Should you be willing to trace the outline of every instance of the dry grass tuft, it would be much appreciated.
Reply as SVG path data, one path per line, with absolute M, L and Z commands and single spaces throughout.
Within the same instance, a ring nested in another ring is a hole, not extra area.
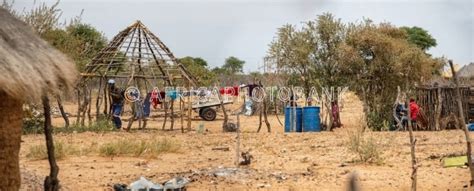
M 114 157 L 117 156 L 125 156 L 140 157 L 155 158 L 159 155 L 163 153 L 176 153 L 180 151 L 181 145 L 177 142 L 173 140 L 168 139 L 164 138 L 166 139 L 148 141 L 140 140 L 141 141 L 135 140 L 131 140 L 123 139 L 102 145 L 99 149 L 99 154 L 102 156 Z
M 346 147 L 349 151 L 357 156 L 356 161 L 371 164 L 383 165 L 384 160 L 382 156 L 384 153 L 384 149 L 387 143 L 387 141 L 390 142 L 390 140 L 381 140 L 376 137 L 373 132 L 370 132 L 369 128 L 365 128 L 365 132 L 362 124 L 360 127 L 356 128 L 356 130 L 349 131 L 347 136 Z
M 43 160 L 48 158 L 47 149 L 45 144 L 40 144 L 42 145 L 35 145 L 30 147 L 26 157 L 32 160 Z M 57 160 L 59 160 L 64 159 L 72 147 L 71 145 L 66 145 L 64 144 L 60 141 L 55 141 L 54 144 L 55 156 Z

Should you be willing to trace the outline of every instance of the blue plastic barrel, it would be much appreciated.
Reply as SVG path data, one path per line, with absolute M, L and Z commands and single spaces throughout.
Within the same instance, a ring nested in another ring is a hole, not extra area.
M 314 106 L 303 107 L 303 132 L 320 132 L 320 107 Z
M 286 107 L 285 110 L 285 132 L 291 132 L 291 125 L 294 113 L 293 112 L 293 107 Z M 302 132 L 302 108 L 300 107 L 296 107 L 296 126 L 295 128 L 296 132 Z
M 471 123 L 467 125 L 468 127 L 469 132 L 470 131 L 474 131 L 474 123 Z

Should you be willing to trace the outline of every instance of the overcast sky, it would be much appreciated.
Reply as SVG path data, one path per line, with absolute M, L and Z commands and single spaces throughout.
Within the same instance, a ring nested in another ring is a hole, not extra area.
M 191 56 L 202 57 L 213 67 L 222 65 L 226 57 L 235 56 L 246 61 L 244 72 L 259 70 L 261 66 L 269 44 L 272 40 L 278 27 L 287 24 L 299 24 L 303 21 L 312 20 L 318 15 L 328 11 L 346 22 L 358 21 L 364 18 L 369 18 L 376 22 L 389 22 L 398 26 L 417 26 L 427 29 L 438 42 L 438 46 L 428 51 L 435 56 L 445 56 L 460 64 L 474 62 L 474 5 L 473 0 L 329 0 L 62 0 L 59 7 L 63 12 L 63 18 L 71 18 L 80 14 L 84 9 L 83 21 L 94 26 L 105 34 L 109 39 L 136 20 L 140 20 L 167 45 L 177 57 Z M 15 0 L 15 8 L 21 10 L 30 8 L 33 4 L 34 0 Z M 45 2 L 52 3 L 56 0 L 37 0 L 37 2 Z

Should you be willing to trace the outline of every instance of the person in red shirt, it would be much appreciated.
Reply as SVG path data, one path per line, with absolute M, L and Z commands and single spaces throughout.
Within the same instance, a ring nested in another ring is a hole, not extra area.
M 410 101 L 409 105 L 410 111 L 410 116 L 412 124 L 412 126 L 415 130 L 417 126 L 416 120 L 417 122 L 417 117 L 419 113 L 420 108 L 419 107 L 413 98 L 411 98 Z

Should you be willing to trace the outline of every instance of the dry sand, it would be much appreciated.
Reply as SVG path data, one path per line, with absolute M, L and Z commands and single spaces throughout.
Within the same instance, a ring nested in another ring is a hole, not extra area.
M 180 144 L 180 151 L 176 153 L 167 153 L 151 158 L 121 157 L 102 157 L 94 153 L 83 156 L 70 156 L 58 162 L 60 169 L 59 178 L 65 190 L 112 190 L 112 185 L 118 183 L 129 184 L 142 176 L 155 182 L 161 183 L 175 176 L 185 176 L 193 181 L 188 185 L 188 190 L 254 190 L 258 189 L 279 190 L 345 190 L 348 178 L 353 171 L 357 174 L 357 182 L 363 190 L 409 190 L 411 183 L 410 176 L 411 172 L 409 140 L 407 132 L 376 132 L 370 133 L 383 143 L 383 163 L 378 165 L 353 162 L 357 157 L 348 151 L 346 146 L 350 131 L 354 130 L 360 122 L 361 114 L 360 102 L 352 98 L 345 102 L 341 116 L 345 126 L 332 132 L 310 133 L 283 133 L 283 128 L 273 114 L 269 118 L 273 132 L 267 133 L 264 126 L 261 133 L 256 133 L 258 125 L 258 116 L 241 116 L 241 150 L 250 152 L 254 158 L 249 166 L 234 169 L 236 137 L 236 133 L 223 133 L 221 129 L 222 118 L 212 122 L 202 122 L 208 131 L 199 135 L 195 130 L 200 123 L 197 119 L 192 122 L 193 131 L 184 133 L 179 130 L 180 124 L 178 120 L 174 131 L 162 131 L 160 120 L 151 122 L 146 131 L 116 132 L 101 134 L 88 132 L 76 134 L 55 134 L 54 140 L 83 147 L 91 147 L 120 139 L 139 140 L 148 140 L 168 138 Z M 454 130 L 438 132 L 416 132 L 417 144 L 416 150 L 419 163 L 418 180 L 418 190 L 462 190 L 469 181 L 469 170 L 465 168 L 442 168 L 441 163 L 441 156 L 465 152 L 465 144 L 463 132 Z M 24 177 L 23 190 L 41 190 L 41 181 L 49 172 L 48 160 L 32 160 L 25 157 L 32 145 L 44 144 L 44 135 L 27 135 L 22 137 L 20 163 Z M 229 151 L 211 150 L 216 147 L 230 147 Z M 58 118 L 53 121 L 59 126 L 62 120 Z M 231 120 L 235 122 L 235 117 L 231 115 Z

